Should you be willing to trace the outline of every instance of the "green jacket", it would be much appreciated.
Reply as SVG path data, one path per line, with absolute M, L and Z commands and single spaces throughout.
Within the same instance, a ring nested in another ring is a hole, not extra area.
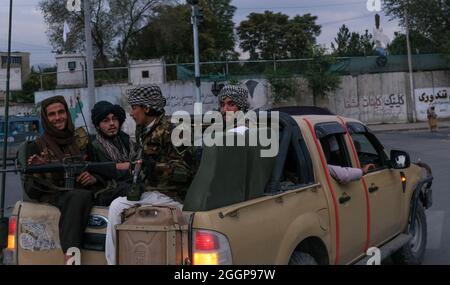
M 192 177 L 192 149 L 189 147 L 175 147 L 171 141 L 171 134 L 173 127 L 163 113 L 155 122 L 150 131 L 143 133 L 143 129 L 138 127 L 136 134 L 137 139 L 144 165 L 141 176 L 144 181 L 146 186 L 146 190 L 152 191 L 153 190 L 161 192 L 171 197 L 179 200 L 183 200 Z

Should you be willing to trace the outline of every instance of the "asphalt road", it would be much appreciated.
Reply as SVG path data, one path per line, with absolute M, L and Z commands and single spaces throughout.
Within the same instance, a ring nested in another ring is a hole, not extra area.
M 23 193 L 21 184 L 20 179 L 18 174 L 11 173 L 7 173 L 6 177 L 6 181 L 5 206 L 5 216 L 9 216 L 12 211 L 14 206 L 17 201 L 22 200 L 22 193 Z M 0 174 L 0 184 L 1 182 L 2 177 Z
M 419 159 L 431 166 L 434 178 L 433 187 L 433 206 L 426 212 L 428 228 L 428 234 L 427 247 L 424 260 L 424 264 L 431 265 L 450 265 L 450 259 L 450 170 L 450 131 L 446 130 L 433 134 L 427 131 L 415 132 L 385 133 L 376 135 L 387 149 L 394 149 L 407 151 L 410 155 L 413 162 Z
M 407 151 L 410 155 L 413 162 L 419 159 L 427 163 L 432 167 L 434 177 L 433 190 L 433 206 L 427 211 L 428 235 L 427 249 L 425 255 L 424 264 L 450 264 L 450 170 L 450 130 L 446 130 L 433 134 L 425 131 L 413 132 L 381 133 L 376 135 L 387 149 L 395 149 Z M 19 176 L 12 173 L 8 173 L 6 181 L 6 215 L 9 215 L 15 202 L 22 199 L 22 194 Z

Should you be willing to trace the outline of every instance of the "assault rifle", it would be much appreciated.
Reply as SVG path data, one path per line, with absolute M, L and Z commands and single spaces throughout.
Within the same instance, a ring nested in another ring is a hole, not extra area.
M 75 184 L 75 180 L 78 175 L 86 171 L 96 174 L 104 176 L 109 176 L 112 166 L 115 170 L 116 162 L 93 162 L 83 161 L 77 157 L 69 157 L 60 162 L 52 162 L 47 164 L 29 165 L 22 165 L 16 160 L 14 168 L 8 169 L 1 169 L 0 173 L 14 173 L 31 174 L 54 173 L 64 173 L 65 187 L 69 189 L 74 188 Z

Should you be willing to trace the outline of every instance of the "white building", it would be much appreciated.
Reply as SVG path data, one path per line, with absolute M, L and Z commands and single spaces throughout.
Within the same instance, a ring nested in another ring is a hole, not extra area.
M 11 55 L 10 83 L 10 90 L 16 91 L 17 90 L 22 90 L 22 85 L 28 78 L 30 74 L 30 53 L 14 52 Z M 6 91 L 7 65 L 7 52 L 0 52 L 0 91 Z
M 165 83 L 165 61 L 161 58 L 162 59 L 138 60 L 131 60 L 129 63 L 129 83 L 133 85 L 159 84 Z
M 62 88 L 81 87 L 86 85 L 86 79 L 85 72 L 86 68 L 85 57 L 79 54 L 63 54 L 56 56 L 57 74 L 57 89 Z

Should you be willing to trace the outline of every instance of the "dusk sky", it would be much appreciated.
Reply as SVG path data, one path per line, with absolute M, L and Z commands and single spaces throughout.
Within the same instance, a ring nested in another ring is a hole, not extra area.
M 351 31 L 364 32 L 367 28 L 371 34 L 374 27 L 374 17 L 375 13 L 368 11 L 366 6 L 367 0 L 249 0 L 233 0 L 232 4 L 237 7 L 234 19 L 236 26 L 252 12 L 261 13 L 267 10 L 284 13 L 290 16 L 300 15 L 308 13 L 318 16 L 318 24 L 322 25 L 322 32 L 318 39 L 319 43 L 325 45 L 329 48 L 339 28 L 342 24 L 346 24 Z M 37 6 L 38 0 L 14 0 L 13 19 L 13 27 L 12 50 L 15 51 L 31 52 L 31 64 L 54 64 L 55 61 L 45 32 L 47 28 L 43 20 L 43 16 Z M 0 0 L 0 51 L 6 51 L 7 47 L 9 0 Z M 392 39 L 395 31 L 401 31 L 401 29 L 396 21 L 391 21 L 381 13 L 382 17 L 382 26 L 387 36 Z

